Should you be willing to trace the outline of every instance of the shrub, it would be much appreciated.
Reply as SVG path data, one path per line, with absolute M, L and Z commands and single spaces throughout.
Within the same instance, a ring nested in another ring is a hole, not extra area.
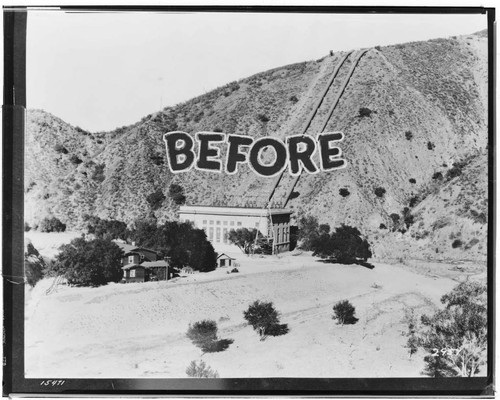
M 334 316 L 333 314 L 332 319 L 337 320 L 341 325 L 348 324 L 354 324 L 359 320 L 354 316 L 355 312 L 355 308 L 348 300 L 340 301 L 333 306 Z
M 288 328 L 286 324 L 279 324 L 279 314 L 272 302 L 262 302 L 258 300 L 249 306 L 249 307 L 244 313 L 244 318 L 259 334 L 263 341 L 267 335 L 271 335 L 275 336 L 284 334 L 288 332 Z
M 409 203 L 409 207 L 413 207 L 418 203 L 419 199 L 419 197 L 417 196 L 413 196 L 412 198 L 411 196 Z
M 385 188 L 381 187 L 378 187 L 374 189 L 374 192 L 376 196 L 381 198 L 382 197 L 383 197 L 386 192 Z
M 264 114 L 258 114 L 257 117 L 257 119 L 261 122 L 265 123 L 269 122 L 270 119 Z
M 298 98 L 294 95 L 292 95 L 289 99 L 290 101 L 294 103 L 294 104 L 298 102 Z
M 408 348 L 410 358 L 414 353 L 416 353 L 418 349 L 419 341 L 417 333 L 418 326 L 414 308 L 405 308 L 404 312 L 405 312 L 404 320 L 408 326 L 408 330 L 407 334 L 408 338 L 406 345 L 406 348 Z
M 409 181 L 410 183 L 415 184 L 416 182 L 417 181 L 413 178 L 410 178 Z
M 382 52 L 381 46 L 377 45 L 376 47 L 375 45 L 375 49 L 380 52 L 381 50 Z
M 339 190 L 339 194 L 343 197 L 346 197 L 350 195 L 350 193 L 348 189 L 346 188 L 342 188 Z
M 405 134 L 405 136 L 407 140 L 411 140 L 413 137 L 413 133 L 410 131 L 406 131 Z
M 239 270 L 237 268 L 233 268 L 231 271 L 231 273 L 239 273 Z
M 105 180 L 105 176 L 104 172 L 105 168 L 105 164 L 97 164 L 92 172 L 91 177 L 94 181 L 101 183 Z
M 313 242 L 318 238 L 319 234 L 319 224 L 317 218 L 313 216 L 304 216 L 299 219 L 298 224 L 298 236 L 297 238 L 300 243 L 300 248 L 307 251 L 312 250 Z
M 368 108 L 364 107 L 361 107 L 359 110 L 359 114 L 358 116 L 359 118 L 370 117 L 373 111 Z
M 122 259 L 123 253 L 119 246 L 110 240 L 98 239 L 87 241 L 83 238 L 78 238 L 60 247 L 60 252 L 55 258 L 53 269 L 58 275 L 64 275 L 68 281 L 69 284 L 83 286 L 98 286 L 103 285 L 109 282 L 118 282 L 122 277 Z
M 427 144 L 428 151 L 429 150 L 433 150 L 435 147 L 434 143 L 430 141 Z
M 77 165 L 81 164 L 83 162 L 77 155 L 73 154 L 69 157 L 69 160 L 72 164 Z
M 24 224 L 24 231 L 27 232 L 31 230 L 31 229 L 30 225 L 26 222 Z
M 217 340 L 217 330 L 218 330 L 216 322 L 212 320 L 202 320 L 204 321 L 196 322 L 192 327 L 190 324 L 186 335 L 197 347 L 203 347 L 206 343 Z
M 450 292 L 441 298 L 441 302 L 445 304 L 445 308 L 430 316 L 425 315 L 421 316 L 422 329 L 419 335 L 419 343 L 429 354 L 423 359 L 426 363 L 425 374 L 434 377 L 444 377 L 455 376 L 470 377 L 478 373 L 486 361 L 487 337 L 487 291 L 486 286 L 474 281 L 462 282 Z
M 381 223 L 379 226 L 379 229 L 387 229 L 387 226 L 385 224 Z
M 214 129 L 213 132 L 220 133 L 221 133 L 224 131 L 220 128 L 218 127 Z
M 178 185 L 179 184 L 172 183 L 169 188 L 169 195 L 174 202 L 175 204 L 180 205 L 185 204 L 186 200 L 186 198 L 184 194 L 184 190 L 182 186 Z
M 33 288 L 39 280 L 40 281 L 43 277 L 43 272 L 46 266 L 44 261 L 37 250 L 31 243 L 27 243 L 26 250 L 24 256 L 24 261 L 26 282 Z
M 457 239 L 452 242 L 452 248 L 456 248 L 461 247 L 463 243 L 462 242 L 460 239 Z
M 161 190 L 157 190 L 146 197 L 146 201 L 148 202 L 150 206 L 153 211 L 157 210 L 161 207 L 163 202 L 166 198 Z
M 190 377 L 197 378 L 219 378 L 218 372 L 213 370 L 208 366 L 206 364 L 202 359 L 199 363 L 199 365 L 196 361 L 192 361 L 189 366 L 186 370 L 186 374 Z
M 452 168 L 449 169 L 446 174 L 447 179 L 449 180 L 461 175 L 464 164 L 460 163 L 453 163 L 453 164 Z
M 441 172 L 435 172 L 432 177 L 433 180 L 442 180 L 443 178 L 443 176 Z
M 64 146 L 60 144 L 56 144 L 54 148 L 54 149 L 57 153 L 66 154 L 68 153 L 68 151 Z
M 39 230 L 42 232 L 64 232 L 66 229 L 66 225 L 59 220 L 58 218 L 54 217 L 50 218 L 45 218 L 40 222 L 39 226 Z

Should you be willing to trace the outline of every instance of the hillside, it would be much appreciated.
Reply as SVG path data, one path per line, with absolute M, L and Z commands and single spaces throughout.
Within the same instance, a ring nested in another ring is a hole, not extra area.
M 289 204 L 297 216 L 312 214 L 333 226 L 343 223 L 356 226 L 374 242 L 375 257 L 400 258 L 403 251 L 409 258 L 446 259 L 484 259 L 487 215 L 487 38 L 479 34 L 373 48 L 362 57 L 328 125 L 327 130 L 343 131 L 345 138 L 340 147 L 348 164 L 344 170 L 314 175 L 303 175 L 296 188 L 296 196 Z M 173 176 L 165 164 L 162 134 L 177 129 L 193 134 L 202 130 L 249 135 L 255 137 L 270 135 L 282 138 L 299 132 L 330 75 L 345 52 L 341 52 L 316 60 L 277 68 L 232 83 L 182 104 L 151 114 L 132 126 L 119 128 L 112 132 L 90 133 L 74 127 L 43 111 L 28 111 L 26 147 L 26 220 L 31 226 L 47 215 L 55 215 L 72 228 L 79 228 L 85 213 L 132 223 L 136 218 L 155 217 L 159 222 L 176 217 L 177 207 L 167 195 L 170 183 L 177 183 L 184 187 L 189 204 L 261 205 L 274 179 L 259 178 L 244 165 L 235 176 L 195 171 Z M 393 232 L 391 214 L 402 214 L 407 206 L 415 221 L 405 233 Z M 463 164 L 461 175 L 450 179 L 445 178 L 455 162 Z M 163 200 L 159 206 L 150 204 L 146 197 L 154 193 Z M 317 118 L 307 133 L 315 134 L 320 122 Z M 379 198 L 373 191 L 380 186 L 386 193 Z M 347 188 L 350 194 L 343 198 L 339 193 L 340 188 Z M 452 242 L 461 239 L 461 245 L 453 248 Z M 444 179 L 433 178 L 438 171 Z M 351 56 L 346 62 L 347 69 L 352 62 Z

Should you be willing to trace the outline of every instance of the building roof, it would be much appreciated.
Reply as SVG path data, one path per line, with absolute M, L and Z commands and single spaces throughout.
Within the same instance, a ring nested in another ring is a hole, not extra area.
M 157 252 L 151 249 L 149 249 L 126 243 L 124 243 L 117 241 L 113 241 L 127 254 L 135 251 L 136 252 L 142 250 L 155 253 L 155 254 L 159 254 Z
M 146 261 L 142 263 L 139 264 L 135 263 L 131 263 L 127 264 L 121 268 L 124 270 L 130 269 L 136 267 L 140 267 L 145 269 L 159 267 L 168 267 L 169 265 L 168 261 L 163 260 L 160 260 L 156 261 Z
M 182 214 L 193 214 L 216 215 L 239 216 L 261 216 L 265 217 L 269 213 L 272 215 L 287 214 L 289 215 L 293 213 L 291 210 L 283 209 L 275 209 L 243 207 L 223 207 L 219 206 L 215 207 L 211 206 L 196 205 L 192 205 L 188 206 L 184 205 L 180 206 L 179 213 Z
M 220 258 L 222 258 L 222 256 L 226 256 L 223 258 L 232 259 L 230 260 L 235 260 L 235 258 L 231 257 L 224 253 L 221 254 L 217 256 L 217 261 Z

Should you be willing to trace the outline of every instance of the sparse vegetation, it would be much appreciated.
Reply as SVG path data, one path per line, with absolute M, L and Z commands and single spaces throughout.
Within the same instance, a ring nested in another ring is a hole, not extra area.
M 355 316 L 355 308 L 348 300 L 344 300 L 337 303 L 333 306 L 334 315 L 333 313 L 332 319 L 337 320 L 338 323 L 342 325 L 347 324 L 354 324 L 359 320 Z
M 202 360 L 198 363 L 193 360 L 190 364 L 186 370 L 187 376 L 195 378 L 219 378 L 219 375 L 217 371 L 213 370 Z

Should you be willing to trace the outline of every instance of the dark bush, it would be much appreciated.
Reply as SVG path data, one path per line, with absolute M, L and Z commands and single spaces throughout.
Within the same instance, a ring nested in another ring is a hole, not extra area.
M 24 224 L 24 231 L 27 232 L 31 230 L 31 229 L 30 225 L 26 222 Z
M 69 157 L 69 160 L 72 164 L 77 165 L 81 164 L 83 162 L 77 155 L 73 154 Z
M 449 180 L 461 175 L 462 173 L 463 168 L 465 164 L 463 163 L 453 163 L 453 164 L 452 168 L 449 169 L 446 174 L 446 178 Z
M 360 107 L 358 116 L 359 118 L 370 117 L 373 111 L 368 108 L 364 107 Z
M 146 197 L 146 201 L 148 202 L 150 206 L 153 211 L 157 210 L 161 207 L 163 202 L 166 198 L 161 190 L 157 190 Z
M 270 119 L 264 114 L 258 114 L 257 117 L 257 119 L 261 122 L 265 123 L 269 122 Z
M 328 224 L 320 224 L 318 230 L 320 235 L 325 234 L 329 234 L 331 229 L 330 225 Z
M 385 224 L 381 223 L 379 226 L 379 229 L 387 229 L 387 226 Z
M 196 346 L 200 348 L 205 352 L 212 347 L 212 343 L 217 340 L 217 332 L 218 330 L 216 322 L 212 320 L 202 320 L 204 321 L 196 322 L 193 326 L 189 325 L 186 335 Z
M 222 129 L 217 127 L 217 128 L 214 129 L 213 132 L 220 133 L 224 131 Z
M 374 192 L 376 196 L 381 198 L 382 197 L 383 197 L 386 192 L 385 188 L 381 187 L 378 187 L 374 189 Z
M 58 153 L 64 154 L 68 154 L 68 150 L 62 145 L 60 144 L 56 144 L 54 148 L 54 150 Z
M 432 177 L 433 180 L 442 180 L 443 178 L 443 176 L 441 172 L 435 172 Z
M 87 241 L 83 238 L 78 238 L 73 240 L 68 244 L 62 245 L 53 265 L 53 271 L 60 275 L 65 276 L 69 284 L 83 286 L 98 286 L 103 285 L 109 282 L 117 282 L 123 277 L 122 268 L 122 260 L 123 252 L 120 247 L 110 240 L 98 239 Z
M 244 318 L 259 334 L 262 340 L 269 335 L 280 335 L 288 333 L 288 328 L 286 324 L 282 325 L 279 322 L 279 313 L 274 307 L 272 302 L 262 302 L 258 300 L 249 306 L 249 307 L 244 313 Z
M 184 194 L 184 190 L 182 186 L 178 185 L 179 184 L 172 183 L 169 188 L 169 195 L 174 202 L 175 204 L 180 205 L 185 204 L 186 200 L 186 198 Z
M 239 273 L 239 270 L 237 268 L 233 268 L 231 271 L 231 273 Z
M 346 197 L 350 195 L 350 193 L 348 189 L 346 188 L 342 188 L 339 190 L 339 194 L 343 197 Z
M 428 151 L 429 150 L 433 150 L 435 147 L 434 143 L 433 143 L 429 141 L 427 144 Z
M 298 221 L 298 232 L 297 239 L 300 243 L 300 248 L 307 251 L 312 250 L 312 246 L 314 241 L 319 235 L 319 224 L 317 218 L 313 216 L 302 216 Z
M 409 203 L 409 207 L 413 207 L 418 203 L 419 199 L 419 197 L 417 196 L 413 196 L 412 198 L 411 196 Z
M 54 217 L 50 218 L 45 218 L 40 222 L 39 226 L 39 230 L 42 232 L 64 232 L 66 229 L 66 225 L 59 220 L 58 218 Z
M 26 282 L 33 288 L 39 280 L 40 281 L 43 277 L 43 272 L 46 266 L 43 259 L 32 243 L 28 243 L 26 247 L 26 251 L 24 255 L 24 261 Z
M 460 239 L 457 239 L 452 242 L 452 248 L 456 248 L 461 247 L 463 243 Z
M 413 137 L 413 133 L 410 131 L 406 131 L 405 134 L 405 136 L 407 140 L 411 140 Z
M 355 308 L 348 300 L 344 300 L 337 303 L 333 306 L 334 316 L 333 314 L 332 319 L 336 319 L 340 325 L 348 324 L 354 324 L 359 320 L 354 316 L 355 312 Z
M 415 184 L 416 182 L 417 181 L 413 178 L 410 178 L 409 181 L 410 183 Z
M 104 172 L 105 168 L 105 164 L 97 164 L 94 168 L 91 175 L 91 179 L 92 179 L 97 182 L 101 183 L 105 180 L 105 176 Z
M 324 233 L 318 236 L 313 240 L 312 245 L 313 255 L 316 255 L 324 259 L 328 259 L 339 263 L 350 264 L 361 261 L 365 261 L 372 256 L 369 244 L 367 240 L 362 238 L 361 234 L 357 228 L 351 227 L 343 224 L 339 227 L 335 228 L 335 232 L 330 234 Z
M 298 102 L 298 98 L 294 95 L 292 95 L 289 100 L 294 103 L 297 103 Z

